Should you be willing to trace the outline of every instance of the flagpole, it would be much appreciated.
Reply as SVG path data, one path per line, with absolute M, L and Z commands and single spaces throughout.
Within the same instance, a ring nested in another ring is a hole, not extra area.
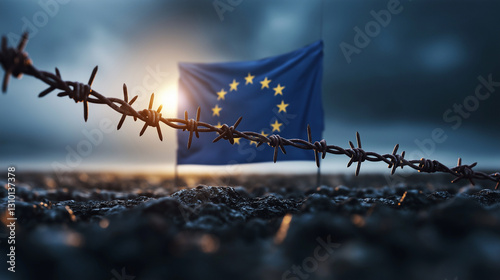
M 320 39 L 323 40 L 323 29 L 324 21 L 324 0 L 320 0 L 320 17 L 319 15 L 320 21 Z M 321 164 L 319 164 L 318 169 L 317 167 L 316 182 L 316 188 L 319 188 L 321 183 Z M 319 163 L 321 162 L 321 159 L 318 155 L 318 159 Z

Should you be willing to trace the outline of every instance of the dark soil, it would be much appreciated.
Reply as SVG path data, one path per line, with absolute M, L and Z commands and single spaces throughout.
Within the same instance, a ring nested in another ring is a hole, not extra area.
M 375 187 L 326 184 L 318 188 L 293 186 L 284 178 L 280 184 L 240 187 L 220 187 L 201 185 L 193 188 L 177 189 L 160 180 L 155 183 L 139 178 L 119 180 L 76 176 L 66 184 L 41 175 L 28 177 L 16 186 L 16 273 L 9 272 L 6 265 L 8 249 L 5 214 L 3 218 L 0 261 L 4 264 L 0 274 L 0 279 L 137 279 L 415 279 L 500 279 L 500 192 L 477 186 L 414 184 Z M 8 191 L 0 187 L 1 213 L 6 213 Z

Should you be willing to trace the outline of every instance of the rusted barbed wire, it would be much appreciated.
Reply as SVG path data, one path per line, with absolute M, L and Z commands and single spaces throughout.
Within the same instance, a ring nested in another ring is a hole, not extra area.
M 46 83 L 49 87 L 40 93 L 38 97 L 43 97 L 55 90 L 62 90 L 57 96 L 62 97 L 67 96 L 77 102 L 82 102 L 84 110 L 84 120 L 88 121 L 88 103 L 105 104 L 122 115 L 116 129 L 121 128 L 127 116 L 132 116 L 136 122 L 137 118 L 145 123 L 140 133 L 141 137 L 149 125 L 156 128 L 159 138 L 163 140 L 160 124 L 161 122 L 172 128 L 189 132 L 187 148 L 190 148 L 193 139 L 193 135 L 199 138 L 199 133 L 214 132 L 219 133 L 213 142 L 223 139 L 234 145 L 234 138 L 242 138 L 256 142 L 258 146 L 266 143 L 274 148 L 273 161 L 277 162 L 278 148 L 286 155 L 285 145 L 302 149 L 314 151 L 316 165 L 320 165 L 319 157 L 325 158 L 326 154 L 344 155 L 350 158 L 347 167 L 357 162 L 355 176 L 359 174 L 361 164 L 366 161 L 386 163 L 391 170 L 391 175 L 395 173 L 396 169 L 407 166 L 420 172 L 432 173 L 439 172 L 451 174 L 456 177 L 452 183 L 465 179 L 474 184 L 473 179 L 488 180 L 496 182 L 495 190 L 500 186 L 500 173 L 487 174 L 473 170 L 477 163 L 467 165 L 462 163 L 459 157 L 457 166 L 449 168 L 438 161 L 422 158 L 418 160 L 405 160 L 405 152 L 398 154 L 399 144 L 395 145 L 391 154 L 380 154 L 363 150 L 361 145 L 360 134 L 356 133 L 357 148 L 350 140 L 348 149 L 333 145 L 327 145 L 326 140 L 314 141 L 311 137 L 311 128 L 307 127 L 308 140 L 298 139 L 287 139 L 275 134 L 267 136 L 251 131 L 238 131 L 237 128 L 243 118 L 241 117 L 231 126 L 224 124 L 217 127 L 207 123 L 200 121 L 200 108 L 198 107 L 195 119 L 190 119 L 186 110 L 184 119 L 176 118 L 163 118 L 161 113 L 162 105 L 159 106 L 157 110 L 153 110 L 154 98 L 154 92 L 151 96 L 148 109 L 136 111 L 131 106 L 139 96 L 135 96 L 129 102 L 127 86 L 123 85 L 124 99 L 106 97 L 91 88 L 98 69 L 97 65 L 93 70 L 87 84 L 77 82 L 63 81 L 59 69 L 55 68 L 55 74 L 39 70 L 35 68 L 24 49 L 28 40 L 28 34 L 24 33 L 16 49 L 8 46 L 6 36 L 2 38 L 0 54 L 0 62 L 5 72 L 1 91 L 6 92 L 9 81 L 11 75 L 17 78 L 21 78 L 22 74 L 30 75 Z

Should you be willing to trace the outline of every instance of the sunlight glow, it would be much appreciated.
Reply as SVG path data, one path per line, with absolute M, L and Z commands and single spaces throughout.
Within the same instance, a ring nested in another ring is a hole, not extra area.
M 158 101 L 159 103 L 160 101 L 163 106 L 162 115 L 163 117 L 172 118 L 176 117 L 177 113 L 177 104 L 178 100 L 177 85 L 175 84 L 169 84 L 161 88 L 158 92 Z

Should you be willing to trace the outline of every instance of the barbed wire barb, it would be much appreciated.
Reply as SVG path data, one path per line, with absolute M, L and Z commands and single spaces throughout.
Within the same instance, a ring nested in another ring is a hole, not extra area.
M 138 97 L 138 95 L 131 99 L 133 100 L 128 101 L 128 90 L 126 84 L 124 83 L 123 85 L 124 101 L 126 103 L 129 105 L 131 105 L 135 102 Z M 123 113 L 121 118 L 117 126 L 117 130 L 119 130 L 122 126 L 124 122 L 127 115 L 126 113 Z M 123 104 L 120 108 L 121 110 L 125 110 L 125 106 L 124 108 Z M 133 116 L 135 122 L 137 120 L 137 116 Z
M 320 166 L 319 153 L 323 160 L 327 154 L 344 155 L 350 158 L 347 167 L 357 162 L 355 176 L 359 175 L 361 164 L 366 161 L 377 162 L 384 162 L 391 170 L 392 176 L 398 167 L 402 169 L 406 166 L 420 172 L 433 173 L 437 172 L 446 173 L 456 177 L 450 182 L 454 183 L 466 178 L 474 186 L 474 179 L 496 181 L 495 191 L 500 187 L 500 172 L 489 174 L 472 170 L 477 165 L 477 161 L 469 165 L 463 164 L 460 157 L 456 166 L 450 169 L 438 161 L 422 158 L 418 160 L 405 160 L 405 151 L 398 155 L 399 144 L 396 144 L 391 154 L 382 155 L 374 152 L 367 152 L 362 148 L 360 134 L 356 132 L 356 147 L 350 140 L 348 149 L 333 145 L 328 145 L 325 139 L 313 142 L 310 125 L 307 126 L 307 141 L 302 139 L 286 139 L 277 134 L 266 136 L 256 132 L 248 131 L 243 132 L 236 129 L 243 119 L 239 117 L 232 127 L 225 124 L 216 126 L 200 121 L 201 109 L 197 108 L 195 119 L 188 119 L 188 111 L 184 111 L 184 119 L 176 118 L 164 118 L 161 113 L 163 104 L 153 111 L 154 93 L 151 94 L 148 108 L 140 111 L 133 110 L 132 106 L 137 99 L 137 95 L 129 101 L 127 86 L 123 83 L 123 100 L 118 98 L 106 97 L 91 88 L 98 70 L 97 65 L 93 70 L 87 83 L 63 81 L 59 68 L 55 68 L 55 74 L 37 70 L 24 50 L 28 41 L 28 33 L 25 32 L 16 48 L 8 47 L 7 39 L 4 35 L 1 40 L 0 57 L 0 63 L 5 72 L 2 83 L 2 92 L 6 92 L 11 76 L 19 79 L 24 74 L 35 77 L 49 86 L 37 96 L 44 97 L 55 90 L 62 90 L 56 96 L 61 97 L 67 96 L 77 102 L 83 102 L 84 120 L 88 121 L 89 103 L 104 104 L 122 115 L 117 125 L 117 131 L 121 128 L 127 116 L 133 117 L 135 121 L 139 120 L 145 123 L 139 135 L 143 136 L 148 126 L 155 127 L 160 140 L 163 141 L 160 122 L 172 128 L 189 132 L 187 148 L 191 147 L 193 135 L 199 138 L 201 133 L 218 133 L 213 142 L 217 142 L 223 139 L 234 145 L 235 139 L 240 138 L 255 142 L 259 146 L 266 143 L 273 148 L 273 161 L 277 162 L 278 148 L 286 156 L 285 146 L 314 151 L 316 166 Z

